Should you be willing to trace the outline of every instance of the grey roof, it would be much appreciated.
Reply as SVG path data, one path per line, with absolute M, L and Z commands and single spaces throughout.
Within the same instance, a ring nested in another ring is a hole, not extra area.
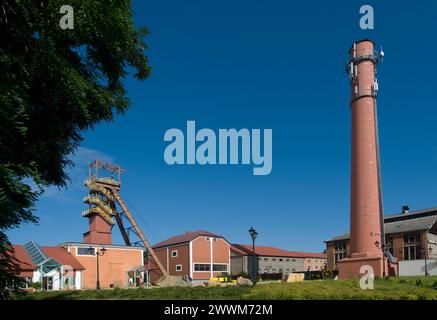
M 426 230 L 432 227 L 437 220 L 437 216 L 431 216 L 425 217 L 405 220 L 385 223 L 385 233 L 388 234 L 396 233 L 405 232 L 411 231 Z
M 336 236 L 324 242 L 338 241 L 342 240 L 346 240 L 350 238 L 350 237 L 349 233 L 345 233 L 345 234 L 338 236 Z
M 384 225 L 386 234 L 390 234 L 413 231 L 426 230 L 430 229 L 437 221 L 437 207 L 427 209 L 414 211 L 407 213 L 392 215 L 388 215 L 384 217 L 385 223 Z M 324 242 L 330 242 L 335 241 L 346 240 L 350 238 L 349 233 L 347 233 L 342 235 L 334 237 Z
M 437 215 L 437 207 L 432 207 L 432 208 L 410 211 L 407 213 L 401 213 L 389 215 L 385 215 L 384 219 L 389 221 L 399 219 L 410 219 L 414 217 L 414 216 L 431 215 Z

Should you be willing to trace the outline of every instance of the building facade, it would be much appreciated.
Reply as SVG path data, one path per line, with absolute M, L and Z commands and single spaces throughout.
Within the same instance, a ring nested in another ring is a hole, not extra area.
M 169 275 L 188 277 L 194 282 L 201 282 L 209 280 L 211 277 L 215 277 L 224 273 L 230 273 L 230 245 L 223 236 L 219 235 L 203 230 L 199 230 L 178 235 L 156 244 L 153 247 L 158 258 L 161 262 Z M 157 267 L 152 258 L 148 255 L 147 259 L 151 282 L 157 281 L 162 275 L 161 271 Z
M 276 273 L 289 274 L 295 272 L 304 272 L 309 270 L 314 271 L 320 271 L 326 266 L 326 255 L 322 253 L 296 252 L 268 246 L 255 246 L 255 259 L 253 257 L 252 245 L 236 244 L 232 244 L 231 249 L 231 268 L 233 275 L 244 274 L 250 275 L 253 271 L 254 261 L 255 260 L 255 272 L 258 274 L 278 274 Z
M 60 245 L 68 251 L 84 268 L 82 275 L 82 288 L 87 289 L 92 289 L 96 288 L 97 276 L 97 258 L 96 253 L 102 254 L 99 257 L 99 279 L 101 288 L 120 288 L 127 287 L 134 283 L 140 285 L 147 282 L 147 275 L 144 271 L 144 253 L 145 249 L 142 247 L 138 247 L 115 245 L 105 245 L 81 243 L 65 243 Z M 132 274 L 135 269 L 139 271 L 134 279 Z
M 437 218 L 437 208 L 419 210 L 410 212 L 407 206 L 404 206 L 400 214 L 393 215 L 389 215 L 384 218 L 385 240 L 387 249 L 398 261 L 423 259 L 425 258 L 432 259 L 437 258 L 437 228 L 436 224 Z M 344 234 L 325 241 L 326 245 L 327 259 L 327 267 L 332 270 L 338 270 L 338 262 L 344 258 L 350 255 L 350 243 L 349 234 Z M 375 243 L 376 246 L 381 244 Z
M 26 283 L 25 288 L 30 288 L 35 283 L 39 283 L 41 288 L 45 290 L 78 289 L 82 289 L 82 273 L 85 269 L 78 260 L 65 249 L 61 247 L 41 246 L 32 241 L 30 241 L 23 246 L 19 245 L 14 245 L 11 253 L 15 260 L 20 265 L 21 269 L 19 276 L 25 279 Z

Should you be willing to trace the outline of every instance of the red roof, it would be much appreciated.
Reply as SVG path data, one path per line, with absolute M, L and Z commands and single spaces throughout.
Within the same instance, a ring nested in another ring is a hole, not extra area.
M 255 254 L 262 256 L 275 256 L 282 257 L 305 258 L 315 258 L 326 259 L 326 254 L 322 253 L 298 252 L 294 251 L 290 251 L 274 247 L 268 246 L 261 246 L 255 245 Z M 239 254 L 244 255 L 252 254 L 252 245 L 232 244 L 231 247 L 231 251 L 235 252 Z
M 162 241 L 158 243 L 153 246 L 155 248 L 168 246 L 176 244 L 185 243 L 189 242 L 200 236 L 213 237 L 218 238 L 222 238 L 224 237 L 204 230 L 197 230 L 199 231 L 187 232 L 183 234 L 172 237 L 166 240 Z
M 15 262 L 19 265 L 21 270 L 24 271 L 31 271 L 36 270 L 36 267 L 22 245 L 12 245 L 13 251 L 14 252 L 10 252 L 15 259 L 14 263 Z
M 43 246 L 41 248 L 45 255 L 49 257 L 53 258 L 61 264 L 65 266 L 66 265 L 70 266 L 75 270 L 83 270 L 85 269 L 74 256 L 65 249 L 66 248 L 61 247 L 57 247 Z

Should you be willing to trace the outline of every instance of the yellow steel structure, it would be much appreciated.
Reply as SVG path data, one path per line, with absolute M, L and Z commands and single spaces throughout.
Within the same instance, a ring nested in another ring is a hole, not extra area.
M 121 174 L 123 171 L 120 166 L 106 163 L 106 162 L 95 160 L 89 165 L 89 177 L 85 182 L 85 186 L 88 187 L 90 194 L 82 200 L 91 206 L 81 214 L 84 216 L 92 214 L 98 214 L 111 225 L 117 224 L 119 228 L 126 245 L 131 246 L 132 244 L 127 231 L 132 230 L 139 238 L 141 243 L 145 246 L 163 275 L 166 276 L 167 272 L 158 258 L 152 247 L 132 215 L 123 199 L 119 193 L 121 182 Z M 126 229 L 123 223 L 123 217 L 129 221 L 131 227 Z M 109 173 L 110 177 L 105 177 L 99 176 L 99 170 Z M 117 211 L 116 202 L 121 207 L 121 212 Z

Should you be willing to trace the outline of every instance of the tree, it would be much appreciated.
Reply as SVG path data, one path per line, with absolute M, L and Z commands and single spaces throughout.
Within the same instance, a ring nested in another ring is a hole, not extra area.
M 10 244 L 5 232 L 24 223 L 36 223 L 38 218 L 33 214 L 35 202 L 47 185 L 65 186 L 68 181 L 67 167 L 73 165 L 67 158 L 79 145 L 84 131 L 92 128 L 101 121 L 112 121 L 116 113 L 124 113 L 130 105 L 122 80 L 131 70 L 137 79 L 143 80 L 150 76 L 150 68 L 144 52 L 147 48 L 143 38 L 148 34 L 147 28 L 136 28 L 133 21 L 133 13 L 130 0 L 107 0 L 103 1 L 75 0 L 68 1 L 74 12 L 74 29 L 61 28 L 60 21 L 64 14 L 59 12 L 66 0 L 3 0 L 0 7 L 0 129 L 0 297 L 7 297 L 8 289 L 13 288 L 18 282 L 15 271 L 19 268 L 10 255 Z

